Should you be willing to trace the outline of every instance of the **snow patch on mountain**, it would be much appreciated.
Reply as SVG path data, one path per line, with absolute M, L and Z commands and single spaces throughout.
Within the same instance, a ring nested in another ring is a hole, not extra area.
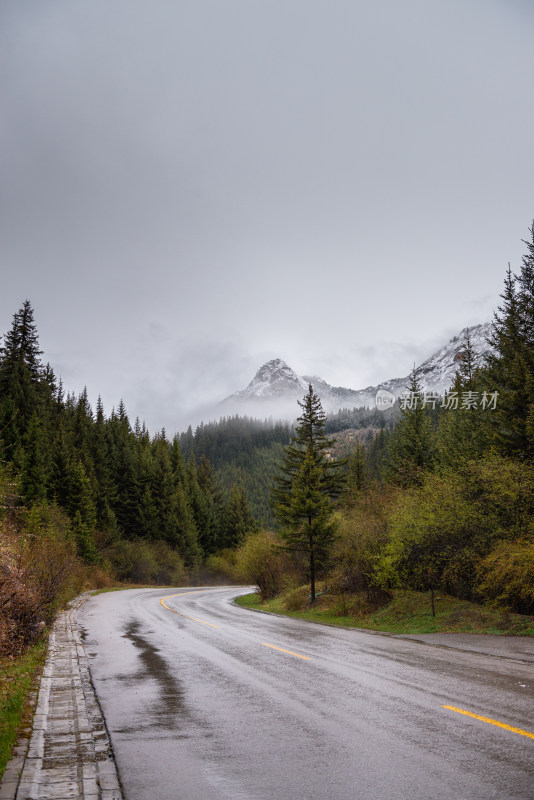
M 476 366 L 482 366 L 486 355 L 494 350 L 487 341 L 492 329 L 492 323 L 484 323 L 473 327 L 465 328 L 445 345 L 416 368 L 423 392 L 430 392 L 443 395 L 452 385 L 466 350 L 468 333 Z M 403 378 L 391 379 L 374 387 L 369 387 L 363 391 L 367 394 L 375 394 L 379 388 L 387 389 L 398 398 L 405 390 L 409 379 L 409 375 Z

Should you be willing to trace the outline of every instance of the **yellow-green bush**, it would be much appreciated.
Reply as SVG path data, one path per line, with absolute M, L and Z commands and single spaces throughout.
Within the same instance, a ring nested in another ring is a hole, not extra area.
M 374 486 L 354 497 L 351 505 L 341 517 L 338 524 L 338 535 L 333 547 L 332 558 L 332 569 L 328 582 L 334 593 L 365 593 L 368 602 L 380 603 L 388 599 L 390 595 L 383 590 L 378 570 L 380 557 L 388 540 L 388 513 L 398 493 L 396 490 L 384 490 Z
M 214 576 L 216 580 L 221 578 L 233 582 L 239 582 L 240 578 L 236 563 L 237 559 L 236 551 L 231 549 L 224 549 L 209 556 L 206 560 L 204 566 L 205 570 L 209 576 Z
M 237 551 L 236 566 L 239 574 L 244 581 L 258 586 L 262 600 L 275 596 L 280 590 L 285 561 L 284 556 L 277 545 L 274 534 L 263 531 L 249 536 Z
M 421 590 L 438 587 L 458 597 L 472 600 L 475 596 L 475 582 L 478 564 L 502 541 L 534 537 L 534 468 L 495 456 L 487 459 L 462 463 L 456 472 L 429 475 L 422 486 L 404 493 L 390 515 L 388 524 L 390 539 L 380 559 L 380 571 L 403 587 Z
M 519 540 L 511 542 L 505 541 L 499 542 L 489 555 L 479 564 L 477 575 L 477 593 L 481 599 L 503 605 L 518 613 L 529 614 L 534 614 L 534 541 Z
M 120 540 L 113 545 L 106 554 L 110 564 L 118 579 L 128 582 L 167 585 L 179 585 L 188 582 L 188 577 L 183 560 L 177 552 L 171 548 L 164 541 L 158 540 L 150 542 L 146 541 L 138 541 Z

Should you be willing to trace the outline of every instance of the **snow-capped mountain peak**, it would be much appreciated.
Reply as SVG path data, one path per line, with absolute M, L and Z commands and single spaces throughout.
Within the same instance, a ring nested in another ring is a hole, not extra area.
M 250 383 L 245 389 L 235 393 L 233 397 L 244 399 L 253 398 L 264 399 L 289 395 L 300 397 L 307 391 L 308 386 L 305 380 L 297 375 L 282 359 L 277 358 L 269 361 L 262 365 Z

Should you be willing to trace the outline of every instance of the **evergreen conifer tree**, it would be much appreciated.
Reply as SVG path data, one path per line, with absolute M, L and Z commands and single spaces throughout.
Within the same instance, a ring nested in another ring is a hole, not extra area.
M 179 437 L 176 435 L 173 439 L 170 452 L 171 464 L 175 482 L 177 484 L 185 485 L 186 481 L 186 468 L 179 441 Z
M 523 260 L 520 276 L 513 275 L 509 265 L 506 276 L 504 290 L 501 296 L 502 302 L 494 316 L 493 330 L 489 340 L 496 352 L 487 355 L 487 365 L 483 374 L 486 392 L 498 392 L 498 400 L 495 410 L 491 412 L 490 420 L 496 445 L 504 455 L 530 460 L 534 458 L 534 427 L 531 423 L 534 416 L 534 223 L 531 229 L 532 242 L 525 242 L 528 251 Z
M 112 462 L 109 433 L 105 418 L 103 405 L 100 395 L 97 401 L 95 418 L 89 432 L 90 450 L 94 479 L 94 492 L 97 515 L 97 523 L 99 527 L 110 532 L 115 539 L 118 534 L 118 528 L 116 516 L 113 509 L 117 499 L 116 488 L 112 473 Z
M 159 517 L 158 524 L 160 532 L 160 536 L 172 545 L 175 539 L 177 522 L 175 503 L 175 486 L 167 441 L 159 437 L 154 440 L 152 451 L 153 455 L 153 469 L 151 485 L 151 494 Z
M 197 504 L 200 500 L 200 507 L 196 513 L 201 517 L 198 527 L 199 535 L 199 542 L 205 556 L 215 552 L 225 546 L 222 540 L 226 538 L 223 515 L 224 511 L 224 503 L 221 491 L 215 477 L 211 464 L 205 456 L 201 456 L 196 475 L 197 479 Z
M 6 458 L 10 460 L 14 459 L 21 445 L 22 438 L 26 432 L 32 415 L 40 410 L 39 406 L 47 392 L 52 392 L 44 377 L 44 371 L 40 358 L 42 352 L 39 347 L 37 328 L 35 324 L 33 309 L 28 299 L 14 316 L 11 329 L 5 335 L 0 351 L 0 425 Z M 21 467 L 20 459 L 16 467 Z
M 451 389 L 445 396 L 444 401 L 445 408 L 439 418 L 436 446 L 436 456 L 441 466 L 456 469 L 461 461 L 480 458 L 489 446 L 488 413 L 480 404 L 484 388 L 480 372 L 477 366 L 470 336 L 467 329 L 465 349 Z M 471 393 L 475 401 L 473 405 L 463 404 L 465 393 Z
M 522 264 L 520 272 L 517 277 L 519 313 L 525 347 L 525 353 L 530 373 L 534 372 L 534 220 L 529 230 L 530 236 L 530 240 L 522 240 L 528 250 L 522 258 Z
M 47 471 L 44 436 L 42 427 L 36 413 L 34 413 L 31 419 L 24 438 L 24 453 L 20 481 L 20 488 L 23 501 L 27 506 L 37 502 L 42 502 L 46 499 L 47 489 Z
M 169 543 L 173 545 L 178 551 L 184 560 L 187 567 L 194 568 L 199 564 L 201 557 L 201 551 L 197 529 L 193 513 L 186 494 L 184 487 L 180 485 L 175 491 L 174 501 L 175 503 L 176 525 L 173 532 L 173 539 Z
M 319 399 L 310 383 L 307 395 L 299 402 L 302 412 L 298 418 L 294 436 L 290 444 L 286 446 L 282 464 L 273 489 L 273 510 L 280 527 L 280 537 L 286 548 L 306 553 L 309 560 L 311 599 L 313 603 L 316 596 L 316 573 L 319 563 L 326 557 L 334 535 L 332 499 L 339 494 L 344 483 L 341 472 L 342 462 L 331 460 L 328 452 L 335 442 L 324 434 L 326 417 Z
M 389 442 L 391 435 L 391 431 L 386 428 L 382 428 L 378 432 L 370 444 L 366 460 L 369 479 L 382 480 L 385 467 L 385 461 L 389 446 Z
M 224 508 L 221 523 L 222 539 L 219 543 L 219 547 L 226 548 L 234 548 L 243 542 L 247 534 L 258 531 L 258 525 L 253 516 L 247 501 L 243 487 L 234 485 L 231 490 L 228 500 Z
M 359 492 L 362 490 L 368 479 L 368 472 L 366 451 L 364 446 L 358 441 L 355 448 L 349 456 L 347 460 L 347 465 L 346 484 L 344 492 L 344 497 L 347 502 L 351 503 Z
M 43 352 L 39 347 L 38 333 L 34 320 L 34 312 L 29 300 L 26 300 L 21 308 L 14 316 L 11 330 L 4 337 L 3 344 L 0 348 L 0 394 L 5 395 L 11 391 L 11 383 L 18 369 L 22 365 L 30 375 L 33 381 L 39 380 L 43 375 L 43 368 L 40 358 Z
M 160 527 L 160 516 L 152 495 L 150 485 L 145 485 L 141 495 L 139 509 L 139 527 L 142 538 L 147 538 L 155 540 L 161 538 Z
M 389 482 L 405 487 L 420 484 L 426 472 L 433 468 L 435 457 L 435 449 L 428 410 L 424 406 L 422 388 L 415 367 L 409 378 L 407 402 L 401 409 L 401 415 L 391 435 L 385 460 L 384 475 Z
M 98 552 L 95 544 L 94 533 L 91 529 L 90 525 L 84 520 L 80 510 L 76 510 L 72 518 L 71 527 L 78 554 L 87 564 L 95 564 L 98 560 Z

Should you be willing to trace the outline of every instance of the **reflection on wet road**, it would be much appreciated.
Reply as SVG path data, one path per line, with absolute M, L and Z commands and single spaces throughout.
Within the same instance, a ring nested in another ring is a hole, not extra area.
M 534 795 L 534 739 L 513 731 L 534 732 L 534 663 L 521 655 L 512 658 L 420 643 L 416 640 L 338 629 L 248 611 L 230 603 L 238 589 L 133 590 L 99 595 L 91 599 L 80 613 L 94 684 L 104 711 L 127 800 L 283 800 L 344 800 L 348 799 L 409 800 L 533 799 Z M 503 722 L 503 728 L 483 720 Z

